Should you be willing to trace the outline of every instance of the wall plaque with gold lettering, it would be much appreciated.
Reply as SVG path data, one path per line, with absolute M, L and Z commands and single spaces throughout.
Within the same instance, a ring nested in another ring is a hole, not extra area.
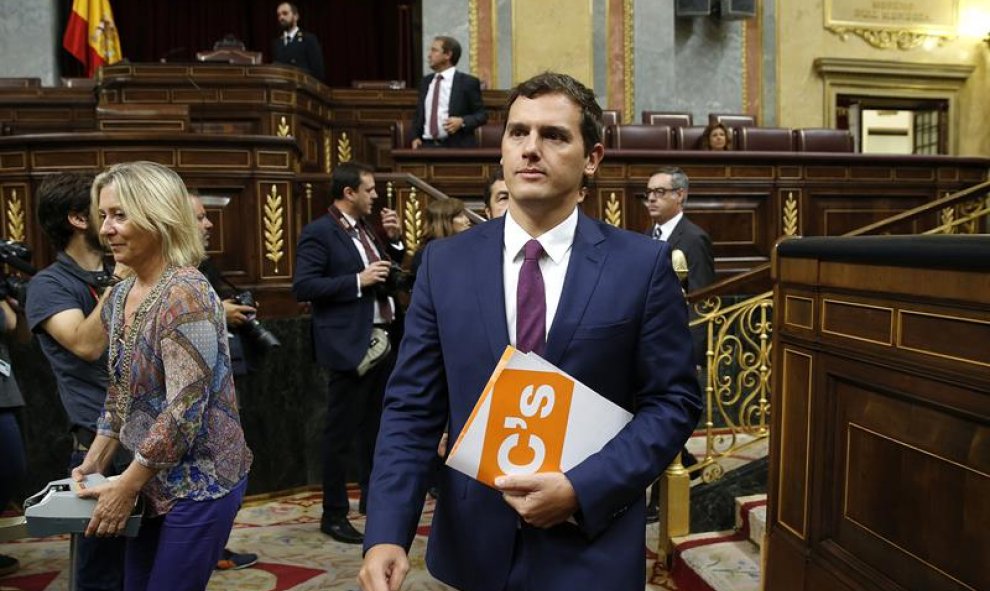
M 909 49 L 928 44 L 939 45 L 944 41 L 955 37 L 957 33 L 958 9 L 958 0 L 948 0 L 933 2 L 926 0 L 824 0 L 824 25 L 826 29 L 840 35 L 845 41 L 851 33 L 857 35 L 873 46 L 882 49 Z

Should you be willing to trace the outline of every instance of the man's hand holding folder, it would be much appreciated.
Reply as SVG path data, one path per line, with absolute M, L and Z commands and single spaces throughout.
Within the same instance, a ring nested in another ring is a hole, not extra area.
M 631 414 L 599 395 L 537 355 L 507 347 L 446 461 L 449 466 L 502 492 L 505 499 L 528 524 L 538 527 L 550 527 L 568 520 L 579 509 L 579 502 L 565 472 L 599 450 L 631 420 Z

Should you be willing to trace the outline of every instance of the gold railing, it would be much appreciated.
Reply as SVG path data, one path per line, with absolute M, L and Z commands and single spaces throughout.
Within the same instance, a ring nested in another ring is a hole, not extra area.
M 703 380 L 705 405 L 703 428 L 706 440 L 705 452 L 695 465 L 685 469 L 679 455 L 660 478 L 660 513 L 658 553 L 661 559 L 670 561 L 673 550 L 672 538 L 690 534 L 690 475 L 700 470 L 703 482 L 714 482 L 725 476 L 724 462 L 749 447 L 762 443 L 769 435 L 772 318 L 773 308 L 773 291 L 767 291 L 730 305 L 723 305 L 724 298 L 721 294 L 732 293 L 733 279 L 687 296 L 696 317 L 690 323 L 691 327 L 704 326 L 706 331 L 706 364 Z M 990 221 L 990 183 L 986 182 L 853 231 L 847 235 L 902 233 L 905 228 L 912 228 L 917 234 L 987 234 Z M 757 274 L 770 271 L 768 264 L 765 269 L 751 271 L 735 280 L 740 285 L 758 284 Z

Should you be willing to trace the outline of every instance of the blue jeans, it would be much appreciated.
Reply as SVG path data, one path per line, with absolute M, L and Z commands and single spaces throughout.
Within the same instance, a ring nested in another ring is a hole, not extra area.
M 126 541 L 124 537 L 100 538 L 79 536 L 77 545 L 76 584 L 78 591 L 119 591 L 123 588 L 124 560 Z M 69 471 L 81 464 L 87 453 L 83 451 L 74 451 L 70 457 Z M 119 466 L 115 466 L 104 475 L 108 476 L 118 473 Z

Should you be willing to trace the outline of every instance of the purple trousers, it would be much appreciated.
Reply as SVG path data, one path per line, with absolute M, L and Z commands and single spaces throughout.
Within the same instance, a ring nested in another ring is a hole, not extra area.
M 125 558 L 124 591 L 201 591 L 205 589 L 225 546 L 246 488 L 245 478 L 224 497 L 209 501 L 179 500 L 165 516 L 144 520 L 138 536 L 128 540 Z

